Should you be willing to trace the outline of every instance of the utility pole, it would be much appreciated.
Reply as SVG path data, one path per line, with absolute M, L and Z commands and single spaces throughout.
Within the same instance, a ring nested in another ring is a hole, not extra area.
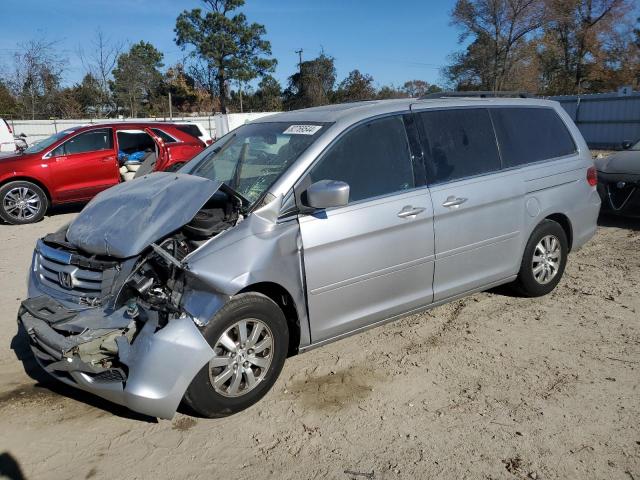
M 169 117 L 171 121 L 172 119 L 172 95 L 170 90 L 168 94 L 169 108 Z
M 298 83 L 299 92 L 302 92 L 302 81 L 303 83 L 302 76 L 301 66 L 302 64 L 302 57 L 303 49 L 301 48 L 295 51 L 295 53 L 297 53 L 299 57 L 299 61 L 298 65 L 299 69 L 299 85 Z
M 299 73 L 301 73 L 302 55 L 303 51 L 302 47 L 301 49 L 295 51 L 295 53 L 297 53 L 299 57 L 299 65 L 298 63 L 299 69 Z

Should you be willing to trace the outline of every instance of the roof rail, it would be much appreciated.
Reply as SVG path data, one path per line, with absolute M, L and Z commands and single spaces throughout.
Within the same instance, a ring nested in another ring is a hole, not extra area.
M 447 92 L 441 92 L 433 93 L 420 97 L 419 100 L 428 99 L 457 98 L 463 97 L 470 98 L 534 98 L 535 96 L 526 92 L 504 91 L 449 91 Z

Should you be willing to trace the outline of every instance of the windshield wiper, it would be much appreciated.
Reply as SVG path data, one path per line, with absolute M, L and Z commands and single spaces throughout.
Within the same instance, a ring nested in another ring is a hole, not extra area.
M 227 193 L 229 193 L 236 197 L 241 201 L 243 209 L 243 214 L 250 205 L 252 205 L 250 201 L 231 186 L 225 182 L 221 183 L 229 192 Z

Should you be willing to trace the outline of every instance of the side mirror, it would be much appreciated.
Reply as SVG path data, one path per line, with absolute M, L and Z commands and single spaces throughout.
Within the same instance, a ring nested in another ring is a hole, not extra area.
M 304 203 L 308 206 L 317 209 L 322 209 L 332 207 L 344 206 L 348 204 L 350 187 L 347 183 L 341 181 L 329 180 L 321 180 L 310 185 L 304 193 Z
M 629 149 L 633 146 L 632 142 L 628 141 L 624 141 L 623 143 L 622 141 L 622 147 L 624 150 L 628 150 Z

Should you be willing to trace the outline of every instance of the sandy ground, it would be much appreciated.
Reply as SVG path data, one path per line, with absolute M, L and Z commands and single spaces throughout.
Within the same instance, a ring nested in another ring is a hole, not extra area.
M 280 380 L 263 401 L 243 413 L 221 420 L 207 420 L 179 414 L 171 421 L 150 419 L 49 381 L 32 379 L 16 356 L 24 356 L 24 343 L 16 338 L 15 312 L 25 293 L 25 277 L 35 239 L 71 220 L 73 212 L 47 218 L 37 225 L 14 227 L 0 225 L 1 250 L 0 255 L 0 471 L 15 462 L 26 478 L 227 478 L 330 479 L 523 478 L 640 479 L 640 222 L 605 219 L 593 241 L 571 256 L 564 279 L 554 293 L 542 299 L 520 299 L 500 292 L 484 293 L 385 326 L 288 360 Z M 27 355 L 25 364 L 29 372 L 32 365 Z

